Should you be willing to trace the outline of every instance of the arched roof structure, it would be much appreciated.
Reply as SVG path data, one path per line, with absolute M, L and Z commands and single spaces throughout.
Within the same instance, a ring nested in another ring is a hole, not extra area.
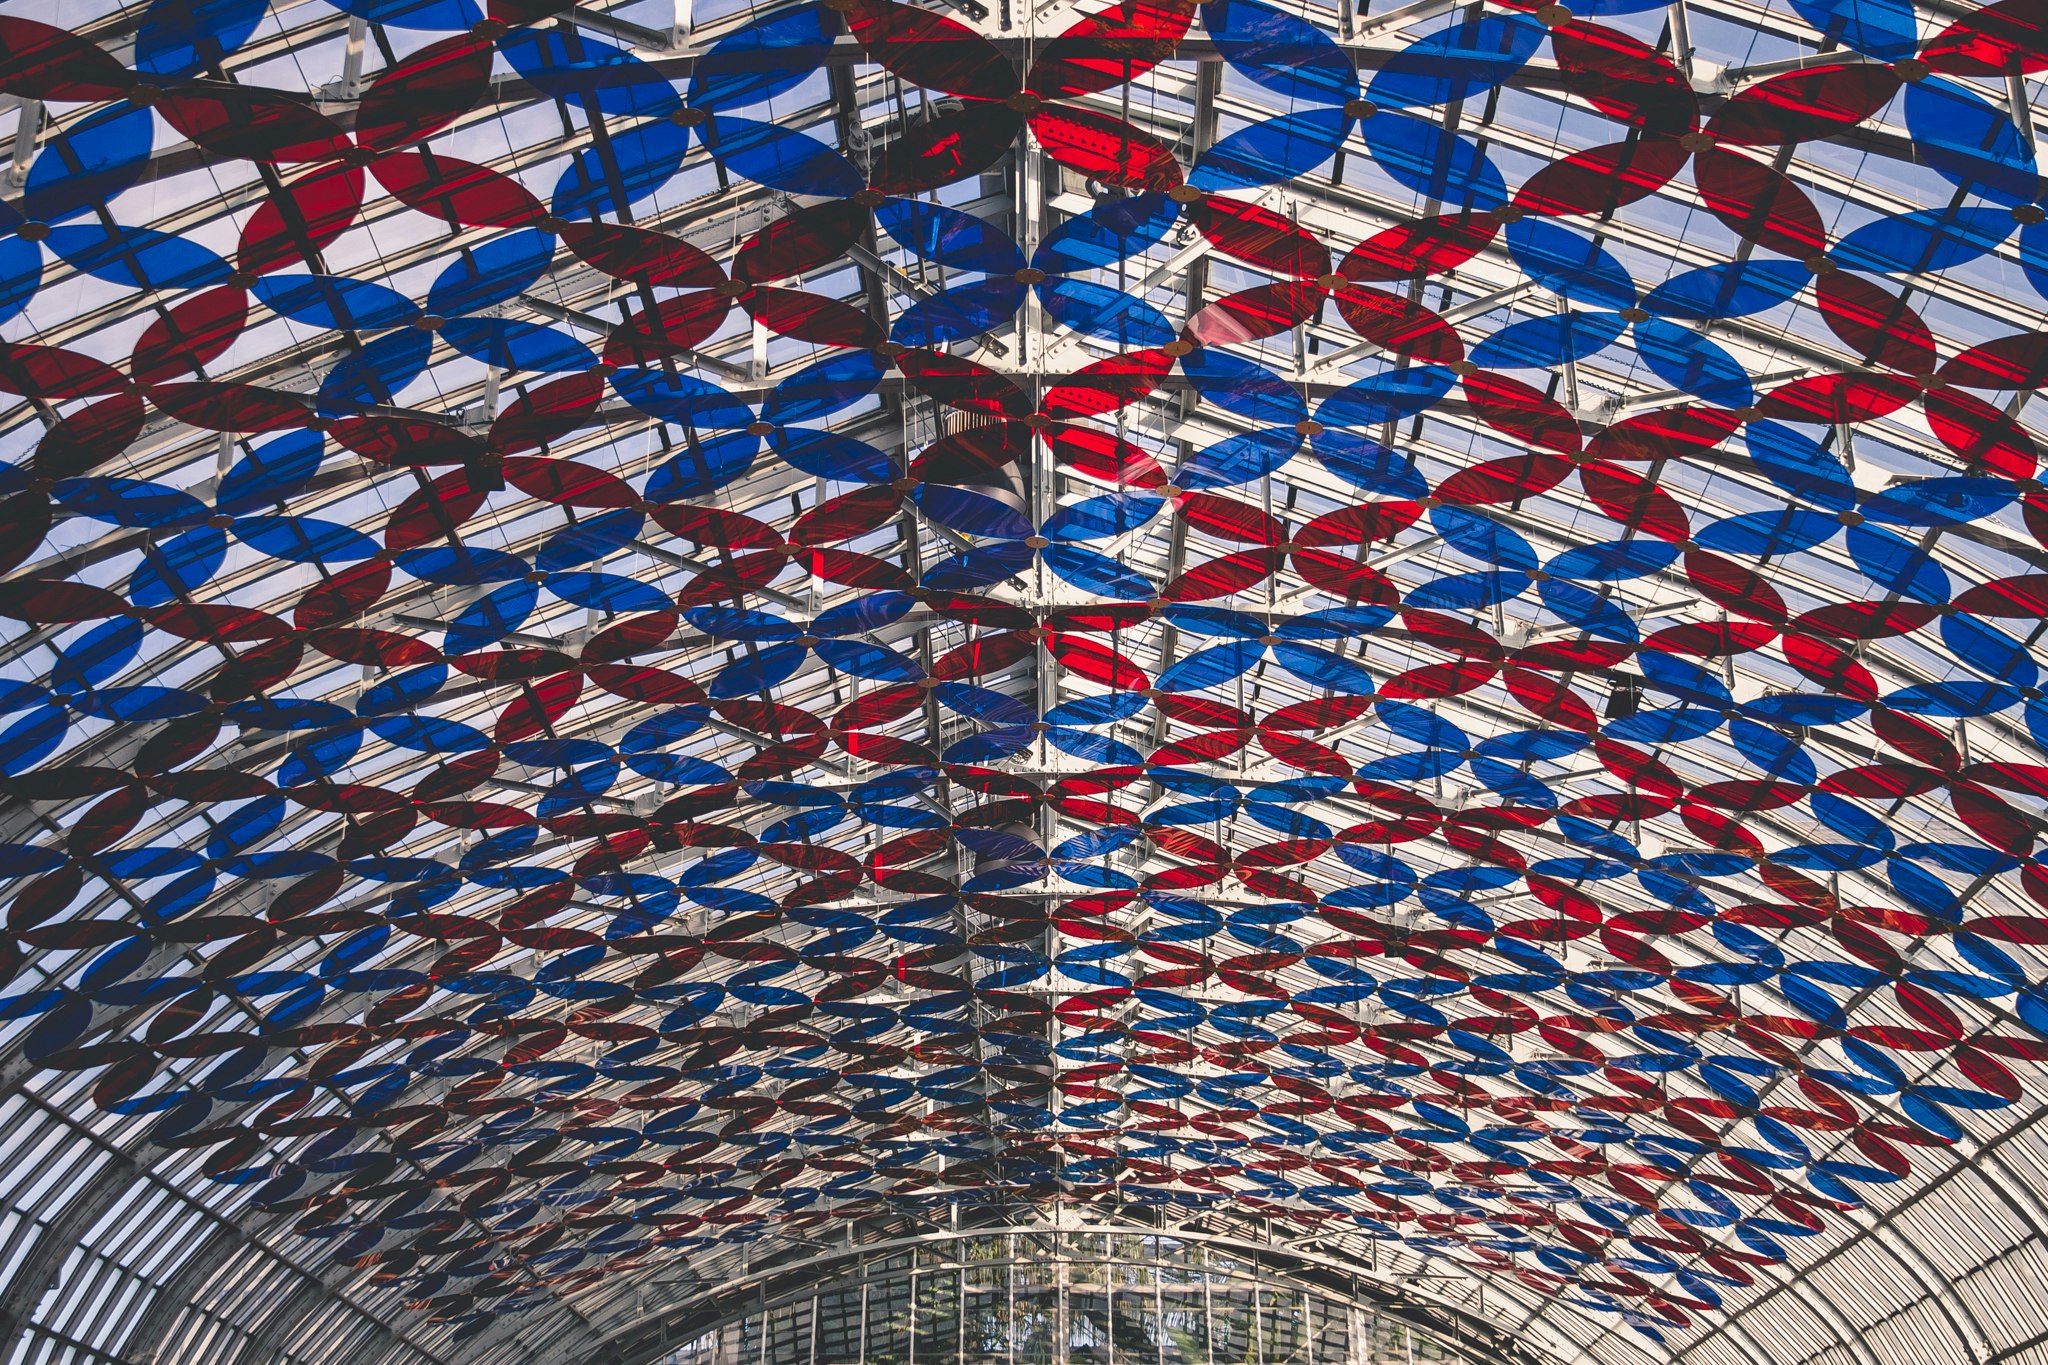
M 0 1335 L 17 1361 L 439 1365 L 690 1360 L 786 1303 L 1041 1234 L 1211 1251 L 1475 1362 L 2048 1365 L 2048 872 L 2043 869 L 2048 493 L 2039 475 L 2048 232 L 2035 132 L 2048 12 L 2032 0 L 1590 0 L 816 2 L 499 0 L 9 0 L 0 6 L 0 90 L 14 129 L 0 212 L 0 870 Z

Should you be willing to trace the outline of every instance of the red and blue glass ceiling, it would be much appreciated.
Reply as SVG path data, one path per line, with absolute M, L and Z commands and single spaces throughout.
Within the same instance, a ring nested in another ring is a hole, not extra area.
M 9 1047 L 235 1196 L 444 1321 L 548 1310 L 666 1261 L 863 1217 L 1098 1197 L 1390 1244 L 1677 1344 L 1796 1262 L 2032 1107 L 2048 1052 L 2045 700 L 2033 647 L 2048 616 L 2048 497 L 2037 471 L 2048 247 L 2027 80 L 2048 65 L 2040 3 L 1931 15 L 1891 3 L 1797 3 L 1767 24 L 1625 0 L 1339 14 L 1246 0 L 975 21 L 883 0 L 763 8 L 638 56 L 551 0 L 359 0 L 317 17 L 229 0 L 160 4 L 70 31 L 0 17 L 0 83 L 26 121 L 0 223 L 4 668 Z M 323 87 L 290 54 L 343 35 L 376 69 Z

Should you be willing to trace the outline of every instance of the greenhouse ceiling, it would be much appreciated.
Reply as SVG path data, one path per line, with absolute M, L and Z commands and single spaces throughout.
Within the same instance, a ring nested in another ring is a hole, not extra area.
M 2047 625 L 2048 178 L 2036 161 L 2048 2 L 1345 0 L 1048 0 L 649 0 L 574 8 L 555 0 L 1 2 L 0 519 L 0 1335 L 8 1360 L 143 1365 L 648 1365 L 718 1324 L 974 1239 L 1126 1237 L 1241 1260 L 1492 1365 L 2048 1365 L 2048 696 L 2036 647 Z

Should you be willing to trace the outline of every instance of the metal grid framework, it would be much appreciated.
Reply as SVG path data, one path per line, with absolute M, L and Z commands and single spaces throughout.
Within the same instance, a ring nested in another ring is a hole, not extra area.
M 2028 3 L 1296 4 L 1283 0 L 936 8 L 438 0 L 2 4 L 0 76 L 16 127 L 0 216 L 0 534 L 8 984 L 0 1004 L 0 1326 L 23 1362 L 650 1362 L 747 1309 L 961 1236 L 1043 1226 L 1216 1246 L 1401 1320 L 1472 1361 L 2048 1362 L 2041 819 L 2047 721 L 2032 647 L 2048 612 L 2048 496 L 2034 475 L 2048 254 L 2033 143 L 2047 17 Z

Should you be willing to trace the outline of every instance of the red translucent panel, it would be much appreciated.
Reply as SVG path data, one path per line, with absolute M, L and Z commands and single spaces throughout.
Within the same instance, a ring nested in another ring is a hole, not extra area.
M 1178 502 L 1180 514 L 1192 528 L 1224 540 L 1268 546 L 1279 545 L 1287 539 L 1287 526 L 1282 520 L 1240 501 L 1212 493 L 1185 494 Z
M 915 195 L 958 182 L 990 168 L 1013 147 L 1022 119 L 1005 104 L 976 103 L 968 108 L 918 124 L 880 149 L 871 164 L 870 181 L 873 190 L 892 195 Z
M 1498 671 L 1498 665 L 1478 660 L 1465 660 L 1457 662 L 1424 666 L 1408 670 L 1389 679 L 1380 691 L 1382 696 L 1398 700 L 1418 700 L 1464 694 L 1487 684 Z
M 1088 476 L 1139 488 L 1160 488 L 1167 482 L 1165 473 L 1154 457 L 1141 448 L 1110 433 L 1080 426 L 1055 425 L 1044 430 L 1043 436 L 1056 462 Z
M 354 221 L 361 205 L 366 178 L 363 168 L 337 164 L 318 168 L 285 185 L 283 194 L 268 194 L 245 224 L 235 258 L 239 270 L 258 275 L 281 268 L 315 270 L 317 253 L 337 238 Z
M 1312 279 L 1330 271 L 1329 250 L 1312 234 L 1281 215 L 1248 201 L 1210 196 L 1188 207 L 1190 220 L 1219 251 L 1271 273 Z
M 384 544 L 387 550 L 395 552 L 435 542 L 450 536 L 481 508 L 488 492 L 473 487 L 471 470 L 458 468 L 440 476 L 427 486 L 408 495 L 391 514 L 384 529 Z
M 1349 602 L 1391 606 L 1399 601 L 1399 590 L 1382 571 L 1361 561 L 1355 553 L 1337 553 L 1321 550 L 1296 549 L 1291 557 L 1294 568 L 1310 586 Z
M 774 528 L 750 516 L 717 508 L 672 504 L 651 508 L 651 517 L 670 533 L 711 549 L 734 550 L 781 549 L 784 539 Z
M 575 704 L 581 693 L 583 678 L 579 673 L 569 672 L 533 681 L 501 711 L 493 730 L 493 740 L 501 745 L 552 732 L 553 724 Z
M 1602 461 L 1683 459 L 1696 458 L 1719 444 L 1739 427 L 1739 419 L 1724 410 L 1701 408 L 1670 408 L 1625 419 L 1601 431 L 1590 440 L 1588 450 Z
M 1359 282 L 1392 282 L 1447 272 L 1466 262 L 1485 248 L 1499 231 L 1499 224 L 1490 216 L 1465 216 L 1429 217 L 1382 230 L 1353 248 L 1339 268 L 1339 273 Z
M 2048 68 L 2048 8 L 2038 0 L 2003 0 L 1961 17 L 1923 46 L 1919 55 L 1935 71 L 1964 76 L 1992 76 L 2009 73 L 2034 73 Z
M 576 461 L 527 456 L 514 456 L 503 459 L 503 470 L 507 482 L 536 498 L 567 506 L 604 509 L 639 506 L 641 499 L 632 488 L 614 475 Z
M 691 680 L 665 670 L 626 664 L 603 663 L 586 665 L 585 673 L 589 680 L 612 695 L 641 704 L 664 706 L 704 704 L 706 699 L 701 687 Z
M 809 549 L 794 561 L 813 576 L 832 582 L 873 591 L 901 591 L 913 586 L 910 577 L 901 566 L 888 560 L 839 548 Z
M 1926 624 L 1940 614 L 1939 608 L 1931 604 L 1916 602 L 1857 601 L 1820 607 L 1802 614 L 1794 623 L 1803 632 L 1814 632 L 1845 639 L 1870 640 L 1904 635 Z
M 64 348 L 19 342 L 0 344 L 0 391 L 52 401 L 120 392 L 128 382 L 116 369 L 90 357 Z
M 759 284 L 832 267 L 846 261 L 848 249 L 862 238 L 871 221 L 867 210 L 849 200 L 837 200 L 799 209 L 766 225 L 739 248 L 733 260 L 733 278 Z
M 490 78 L 494 49 L 490 43 L 466 35 L 445 39 L 418 50 L 383 72 L 365 89 L 355 123 L 356 140 L 364 147 L 387 150 L 427 138 L 482 102 L 490 92 Z
M 326 580 L 309 588 L 301 597 L 293 613 L 294 624 L 302 630 L 337 626 L 360 617 L 388 591 L 392 575 L 392 565 L 384 559 L 372 559 L 335 572 Z
M 1030 127 L 1047 154 L 1057 162 L 1105 184 L 1145 191 L 1166 191 L 1179 186 L 1183 177 L 1171 147 L 1156 137 L 1115 117 L 1057 105 L 1033 114 Z
M 1877 697 L 1879 689 L 1873 674 L 1845 648 L 1832 641 L 1811 636 L 1787 634 L 1780 643 L 1787 661 L 1804 676 L 1827 690 L 1860 700 L 1869 701 Z
M 1503 681 L 1510 695 L 1528 712 L 1546 723 L 1581 732 L 1589 733 L 1598 727 L 1598 719 L 1589 703 L 1568 685 L 1541 672 L 1511 668 L 1504 671 Z
M 540 447 L 581 427 L 595 411 L 604 391 L 603 377 L 592 372 L 571 375 L 533 387 L 513 402 L 493 420 L 488 439 L 489 448 L 502 454 Z
M 1162 588 L 1161 594 L 1167 601 L 1180 602 L 1204 601 L 1231 595 L 1256 585 L 1279 570 L 1284 560 L 1285 552 L 1272 546 L 1227 555 L 1190 568 Z
M 628 225 L 601 223 L 565 223 L 561 229 L 562 240 L 583 262 L 608 275 L 637 283 L 678 288 L 714 288 L 726 281 L 725 273 L 709 255 L 682 239 Z
M 1689 580 L 1703 595 L 1731 612 L 1763 621 L 1782 625 L 1787 619 L 1786 603 L 1774 586 L 1756 570 L 1707 551 L 1694 549 L 1688 552 L 1683 566 Z
M 1910 383 L 1886 376 L 1841 375 L 1816 376 L 1784 385 L 1762 398 L 1757 406 L 1765 417 L 1786 421 L 1837 424 L 1860 422 L 1883 416 L 1910 402 L 1917 392 Z
M 1711 658 L 1748 652 L 1763 648 L 1777 638 L 1777 631 L 1761 623 L 1750 621 L 1723 620 L 1717 622 L 1687 623 L 1665 627 L 1652 633 L 1643 640 L 1641 647 L 1667 653 Z
M 154 106 L 157 113 L 196 145 L 217 156 L 261 163 L 286 163 L 327 159 L 351 145 L 342 128 L 318 112 L 307 97 L 282 91 L 210 83 L 187 84 L 163 96 Z
M 2024 332 L 2000 338 L 1969 348 L 1945 364 L 1938 373 L 1945 382 L 1969 388 L 2002 391 L 2038 389 L 2048 374 L 2048 333 Z
M 1172 369 L 1173 359 L 1160 350 L 1144 350 L 1116 356 L 1090 364 L 1049 387 L 1041 404 L 1041 412 L 1058 419 L 1082 418 L 1116 410 L 1150 393 Z
M 1030 428 L 1018 423 L 1000 422 L 954 432 L 930 444 L 913 460 L 909 472 L 912 478 L 927 482 L 971 485 L 985 482 L 988 475 L 1020 460 L 1029 450 Z
M 2039 467 L 2039 445 L 2018 421 L 2005 411 L 1969 394 L 1932 390 L 1922 395 L 1922 406 L 1933 433 L 1974 472 L 1988 471 L 2014 478 L 2032 478 Z
M 1312 283 L 1298 281 L 1263 285 L 1234 293 L 1207 305 L 1188 323 L 1183 335 L 1202 345 L 1227 345 L 1251 342 L 1286 332 L 1315 316 L 1325 296 L 1322 290 Z
M 997 635 L 985 636 L 949 650 L 938 659 L 931 668 L 931 676 L 942 679 L 970 678 L 997 672 L 1031 655 L 1034 641 L 1019 630 Z
M 343 662 L 386 668 L 405 667 L 430 662 L 439 657 L 438 652 L 424 642 L 410 636 L 373 628 L 331 627 L 308 632 L 307 642 L 319 651 Z
M 1294 545 L 1306 548 L 1369 544 L 1376 541 L 1392 540 L 1418 520 L 1423 509 L 1420 502 L 1409 500 L 1390 500 L 1337 510 L 1315 518 L 1294 535 Z
M 580 659 L 586 663 L 622 661 L 638 654 L 654 652 L 664 647 L 677 630 L 681 619 L 678 613 L 663 610 L 628 618 L 598 633 L 587 642 L 579 653 Z
M 1086 637 L 1059 633 L 1048 633 L 1045 641 L 1048 652 L 1068 671 L 1082 678 L 1119 690 L 1143 689 L 1151 685 L 1148 676 L 1119 652 Z
M 372 173 L 385 189 L 414 210 L 463 226 L 515 227 L 535 222 L 546 215 L 541 202 L 516 181 L 496 171 L 436 152 L 395 152 L 373 163 Z
M 1269 714 L 1261 724 L 1265 730 L 1298 730 L 1314 732 L 1324 730 L 1356 720 L 1370 709 L 1372 698 L 1363 696 L 1336 696 L 1289 704 Z
M 925 690 L 913 683 L 887 687 L 865 694 L 846 704 L 832 717 L 831 728 L 836 732 L 864 729 L 890 723 L 921 709 Z
M 399 466 L 462 463 L 474 463 L 483 451 L 482 443 L 449 426 L 415 419 L 378 415 L 338 420 L 329 431 L 342 446 L 374 462 Z
M 1803 260 L 1825 252 L 1829 237 L 1809 197 L 1783 173 L 1743 155 L 1719 148 L 1697 154 L 1693 167 L 1694 181 L 1708 210 L 1740 236 L 1764 248 Z
M 663 358 L 683 354 L 715 333 L 730 313 L 733 300 L 719 293 L 699 291 L 660 300 L 652 310 L 635 309 L 628 312 L 625 322 L 608 336 L 602 357 L 606 363 L 628 366 L 650 366 L 659 364 Z
M 19 579 L 0 583 L 0 615 L 32 623 L 49 624 L 80 621 L 128 614 L 131 608 L 125 599 L 107 590 L 82 583 L 36 579 Z
M 2031 573 L 1994 580 L 1968 590 L 1955 599 L 1954 605 L 1959 611 L 1972 615 L 2029 619 L 2048 619 L 2048 573 Z
M 1816 278 L 1816 290 L 1822 314 L 1832 333 L 1863 363 L 1920 375 L 1932 369 L 1936 360 L 1932 335 L 1918 314 L 1898 296 L 1863 277 L 1835 271 Z
M 1454 364 L 1464 358 L 1464 347 L 1455 330 L 1434 311 L 1407 296 L 1360 285 L 1352 285 L 1337 290 L 1333 297 L 1344 320 L 1362 337 L 1392 351 L 1426 363 Z
M 1625 467 L 1588 464 L 1579 468 L 1581 486 L 1598 509 L 1630 531 L 1641 531 L 1659 539 L 1675 542 L 1685 540 L 1690 534 L 1687 514 L 1680 504 L 1644 475 Z
M 290 635 L 293 628 L 273 615 L 259 610 L 222 604 L 176 603 L 155 610 L 149 617 L 154 628 L 191 640 L 220 643 L 266 641 Z
M 1863 121 L 1890 102 L 1903 82 L 1887 65 L 1869 63 L 1807 68 L 1767 79 L 1734 95 L 1710 121 L 1707 129 L 1724 143 L 1771 146 L 1825 137 Z
M 196 381 L 155 385 L 150 391 L 151 401 L 164 413 L 188 424 L 210 430 L 241 433 L 265 432 L 305 426 L 314 413 L 306 396 L 241 383 Z
M 1900 753 L 1930 767 L 1951 771 L 1960 766 L 1960 753 L 1948 737 L 1922 720 L 1878 706 L 1871 713 L 1872 728 L 1881 740 Z
M 31 458 L 30 465 L 38 473 L 60 478 L 82 475 L 124 452 L 140 434 L 147 409 L 140 396 L 123 394 L 108 397 L 68 413 L 44 434 Z
M 819 546 L 852 539 L 878 529 L 897 517 L 902 507 L 902 495 L 889 486 L 873 486 L 858 489 L 822 504 L 800 516 L 788 534 L 789 543 L 807 546 Z
M 135 76 L 103 49 L 69 32 L 30 19 L 0 15 L 0 91 L 23 99 L 67 102 L 118 99 L 135 83 Z
M 941 404 L 984 415 L 1022 417 L 1032 413 L 1032 402 L 1014 382 L 978 362 L 930 350 L 904 352 L 896 362 L 910 386 Z
M 1577 452 L 1583 443 L 1577 420 L 1561 405 L 1530 385 L 1494 372 L 1481 371 L 1465 376 L 1461 384 L 1474 413 L 1489 425 L 1525 444 L 1568 454 Z
M 802 709 L 780 703 L 755 699 L 718 699 L 710 703 L 724 719 L 754 734 L 778 738 L 790 735 L 814 734 L 823 731 L 824 725 L 817 717 Z
M 1552 50 L 1565 85 L 1604 114 L 1652 135 L 1671 135 L 1692 131 L 1697 118 L 1698 101 L 1686 80 L 1669 59 L 1639 41 L 1603 26 L 1580 21 L 1554 28 L 1551 33 Z
M 752 318 L 772 331 L 818 345 L 845 347 L 870 347 L 884 339 L 883 327 L 865 312 L 838 299 L 796 290 L 757 286 L 740 300 Z
M 1514 197 L 1513 204 L 1524 211 L 1548 216 L 1603 215 L 1653 194 L 1673 178 L 1691 155 L 1674 137 L 1642 137 L 1576 153 L 1547 165 L 1528 179 Z
M 935 91 L 999 101 L 1018 91 L 1017 73 L 1009 60 L 992 42 L 950 18 L 888 0 L 860 0 L 845 12 L 848 27 L 872 60 L 909 82 Z
M 1124 0 L 1117 5 L 1081 19 L 1038 51 L 1025 84 L 1034 93 L 1047 98 L 1073 97 L 1109 89 L 1131 80 L 1171 57 L 1189 28 L 1195 5 L 1174 0 Z
M 1481 505 L 1511 502 L 1546 491 L 1563 481 L 1574 466 L 1571 461 L 1555 454 L 1536 453 L 1487 461 L 1460 471 L 1443 480 L 1435 490 L 1436 496 L 1446 503 L 1462 505 Z
M 188 376 L 224 353 L 241 333 L 247 321 L 248 298 L 241 288 L 225 286 L 204 292 L 177 305 L 152 322 L 135 345 L 130 362 L 131 373 L 139 383 L 152 384 Z

